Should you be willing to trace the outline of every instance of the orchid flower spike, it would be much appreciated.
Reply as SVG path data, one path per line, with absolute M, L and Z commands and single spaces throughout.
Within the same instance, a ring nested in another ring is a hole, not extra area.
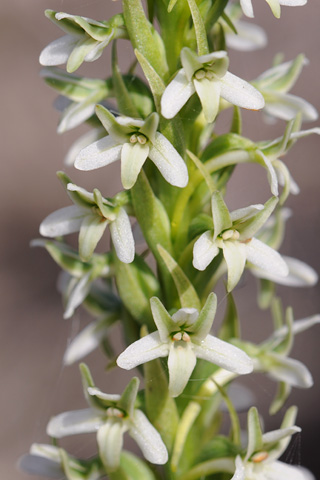
M 40 234 L 51 238 L 65 235 L 79 231 L 79 253 L 81 260 L 86 261 L 90 260 L 94 251 L 108 224 L 109 225 L 111 236 L 117 256 L 123 263 L 132 263 L 135 253 L 134 241 L 129 218 L 123 206 L 112 203 L 101 195 L 100 191 L 96 189 L 91 193 L 80 187 L 70 182 L 70 179 L 62 172 L 58 172 L 58 176 L 64 185 L 74 205 L 57 210 L 44 219 L 40 226 Z
M 302 430 L 294 424 L 297 411 L 296 407 L 292 407 L 288 409 L 285 415 L 280 429 L 272 431 L 266 433 L 262 433 L 258 412 L 256 408 L 252 407 L 248 413 L 248 445 L 245 457 L 238 455 L 235 462 L 236 466 L 236 470 L 234 475 L 231 480 L 277 480 L 287 478 L 291 480 L 315 480 L 313 476 L 309 471 L 297 466 L 290 465 L 278 460 L 284 452 L 289 444 L 292 436 Z
M 107 165 L 121 159 L 121 178 L 124 189 L 130 189 L 134 184 L 148 156 L 156 166 L 167 181 L 174 186 L 185 187 L 188 182 L 188 172 L 185 162 L 166 137 L 157 131 L 159 123 L 159 116 L 155 112 L 148 116 L 145 121 L 126 117 L 115 117 L 103 106 L 97 104 L 96 113 L 109 135 L 97 141 L 80 151 L 76 158 L 75 167 L 81 170 L 93 170 Z
M 286 6 L 302 6 L 306 4 L 308 0 L 266 0 L 270 7 L 274 16 L 277 18 L 280 18 L 281 10 L 281 5 Z M 244 14 L 248 17 L 253 18 L 254 14 L 252 4 L 252 0 L 240 0 L 240 4 Z
M 280 276 L 286 276 L 288 273 L 288 268 L 285 262 L 282 258 L 279 253 L 253 236 L 261 228 L 273 211 L 278 201 L 277 197 L 273 197 L 264 205 L 256 205 L 229 212 L 220 192 L 216 191 L 212 196 L 211 207 L 212 205 L 213 231 L 209 230 L 203 233 L 194 244 L 193 255 L 193 266 L 200 271 L 205 270 L 214 258 L 222 251 L 228 270 L 228 275 L 227 290 L 230 291 L 236 286 L 240 279 L 245 267 L 246 261 L 248 261 L 264 270 L 269 271 Z
M 169 119 L 174 117 L 181 109 L 192 95 L 196 92 L 200 100 L 206 120 L 210 123 L 214 121 L 218 113 L 220 97 L 235 105 L 248 109 L 258 110 L 264 107 L 264 101 L 263 97 L 257 89 L 245 81 L 227 71 L 228 70 L 229 60 L 225 51 L 218 51 L 203 56 L 199 56 L 189 48 L 186 47 L 181 50 L 181 59 L 182 67 L 174 78 L 166 88 L 161 99 L 161 111 L 163 116 Z
M 126 38 L 127 34 L 122 15 L 116 15 L 107 22 L 101 22 L 75 15 L 68 14 L 63 12 L 56 12 L 52 10 L 46 10 L 45 15 L 54 23 L 64 31 L 66 35 L 57 39 L 52 42 L 41 52 L 39 60 L 41 65 L 46 66 L 54 66 L 67 63 L 67 71 L 71 73 L 78 69 L 84 61 L 89 62 L 93 62 L 101 56 L 105 47 L 114 39 L 119 38 Z
M 169 392 L 174 397 L 180 396 L 186 386 L 196 364 L 197 358 L 201 358 L 237 374 L 247 374 L 251 372 L 253 367 L 251 359 L 240 349 L 209 334 L 215 315 L 217 302 L 215 293 L 211 293 L 200 313 L 195 308 L 182 308 L 171 316 L 169 314 L 159 299 L 153 296 L 150 301 L 152 312 L 158 331 L 149 334 L 130 345 L 117 359 L 118 366 L 128 370 L 154 359 L 168 356 L 169 382 Z
M 124 434 L 127 430 L 130 435 L 138 444 L 147 460 L 155 464 L 165 464 L 168 459 L 168 453 L 160 435 L 140 409 L 134 408 L 139 386 L 139 378 L 133 377 L 121 395 L 104 393 L 94 385 L 89 369 L 85 364 L 80 365 L 85 396 L 91 408 L 80 410 L 65 412 L 52 418 L 47 427 L 47 434 L 56 438 L 60 438 L 74 434 L 96 432 L 100 457 L 107 472 L 116 471 L 119 466 Z

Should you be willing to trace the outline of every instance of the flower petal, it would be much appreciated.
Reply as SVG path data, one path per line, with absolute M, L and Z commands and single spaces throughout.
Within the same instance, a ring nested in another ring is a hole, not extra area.
M 272 363 L 271 367 L 266 370 L 269 376 L 274 379 L 278 381 L 282 381 L 287 383 L 290 385 L 301 388 L 310 388 L 313 384 L 313 380 L 311 375 L 309 371 L 305 365 L 299 361 L 294 359 L 282 356 L 275 353 L 269 353 L 268 358 Z
M 73 205 L 58 210 L 52 213 L 43 220 L 40 226 L 39 230 L 41 235 L 49 237 L 56 237 L 65 235 L 76 232 L 80 230 L 81 224 L 84 218 L 87 214 L 86 210 L 77 206 Z
M 88 272 L 88 273 L 78 280 L 76 282 L 68 296 L 68 298 L 63 317 L 66 319 L 70 318 L 74 313 L 75 309 L 82 303 L 87 296 L 90 290 L 91 282 L 91 276 L 92 272 Z
M 149 144 L 141 145 L 138 143 L 132 145 L 128 143 L 125 143 L 122 148 L 121 155 L 121 180 L 122 184 L 125 189 L 129 189 L 133 187 L 142 168 L 149 154 Z
M 291 94 L 284 93 L 280 93 L 272 91 L 265 94 L 266 98 L 266 104 L 264 110 L 265 113 L 272 116 L 286 121 L 290 121 L 291 119 L 295 118 L 298 113 L 302 113 L 302 120 L 311 122 L 317 120 L 318 116 L 318 113 L 314 106 L 302 98 Z
M 154 332 L 129 345 L 125 351 L 120 354 L 117 360 L 118 366 L 124 369 L 129 370 L 139 365 L 150 361 L 156 358 L 163 357 L 168 355 L 169 348 L 167 344 L 160 341 L 160 337 L 158 332 Z
M 34 454 L 27 454 L 22 456 L 19 460 L 18 465 L 19 469 L 30 475 L 36 475 L 41 477 L 45 477 L 56 478 L 62 480 L 66 478 L 63 473 L 60 463 L 58 463 L 45 457 Z
M 197 357 L 205 360 L 229 371 L 239 374 L 246 374 L 252 372 L 253 368 L 253 363 L 250 357 L 242 350 L 227 342 L 221 340 L 209 334 L 199 345 L 193 344 L 194 351 Z
M 170 119 L 174 117 L 178 113 L 195 91 L 194 84 L 190 81 L 188 81 L 187 77 L 183 69 L 181 69 L 174 78 L 169 84 L 166 88 L 162 96 L 161 101 L 161 113 L 165 118 Z
M 240 0 L 240 4 L 244 14 L 248 17 L 253 18 L 254 16 L 252 4 L 252 1 L 250 0 Z
M 246 247 L 243 243 L 232 241 L 223 241 L 223 252 L 224 258 L 226 262 L 228 270 L 228 275 L 227 288 L 228 292 L 234 289 L 241 277 L 245 267 L 246 259 Z
M 120 463 L 120 456 L 123 444 L 123 432 L 127 429 L 124 423 L 121 419 L 115 419 L 111 418 L 106 421 L 106 423 L 99 428 L 97 435 L 97 439 L 99 450 L 99 454 L 103 464 L 108 472 L 112 472 L 118 468 Z
M 87 261 L 91 258 L 94 251 L 106 228 L 109 222 L 105 219 L 97 215 L 88 215 L 83 220 L 80 228 L 79 239 L 79 254 L 82 261 Z
M 291 480 L 314 480 L 313 475 L 309 471 L 298 466 L 289 465 L 279 461 L 276 461 L 269 464 L 268 463 L 264 465 L 263 472 L 265 480 L 276 480 L 283 479 L 287 478 Z
M 245 480 L 246 478 L 245 471 L 245 467 L 241 458 L 238 454 L 235 460 L 235 465 L 236 469 L 234 474 L 231 480 Z
M 167 139 L 167 138 L 158 132 L 156 132 L 154 141 L 150 149 L 149 157 L 159 170 L 165 179 L 172 185 L 183 188 L 188 184 L 188 172 L 187 167 L 184 161 L 177 151 Z
M 252 273 L 259 278 L 264 278 L 275 282 L 283 285 L 295 287 L 303 287 L 314 286 L 318 281 L 318 275 L 316 271 L 310 266 L 306 264 L 306 263 L 294 258 L 286 256 L 281 257 L 286 263 L 289 269 L 288 275 L 284 277 L 280 275 L 274 274 L 260 268 L 254 267 L 251 268 Z
M 44 66 L 50 66 L 59 65 L 63 64 L 67 62 L 69 57 L 78 41 L 78 38 L 74 37 L 70 35 L 66 35 L 55 40 L 45 47 L 42 51 L 40 55 L 39 60 L 40 64 Z
M 133 261 L 135 254 L 135 246 L 130 221 L 128 216 L 124 208 L 120 208 L 118 212 L 115 220 L 111 222 L 109 226 L 112 240 L 118 257 L 122 262 L 126 263 L 130 263 Z
M 56 438 L 60 438 L 71 435 L 83 433 L 88 433 L 97 431 L 97 430 L 103 422 L 103 418 L 92 409 L 89 408 L 80 410 L 64 412 L 52 418 L 48 423 L 46 432 L 50 436 Z
M 77 169 L 87 171 L 96 169 L 110 164 L 120 159 L 121 155 L 122 144 L 116 143 L 111 136 L 107 136 L 93 143 L 87 147 L 80 151 L 75 160 L 75 164 L 74 165 Z
M 203 80 L 198 80 L 194 79 L 193 82 L 195 88 L 200 100 L 203 109 L 204 115 L 208 123 L 214 122 L 219 110 L 219 106 L 221 89 L 221 85 L 220 81 L 216 79 L 210 80 L 206 78 L 201 79 Z
M 178 397 L 183 391 L 188 382 L 189 379 L 196 364 L 196 356 L 193 350 L 193 346 L 191 342 L 177 341 L 173 341 L 170 347 L 168 359 L 169 379 L 169 391 L 172 397 Z
M 205 270 L 208 265 L 210 264 L 214 257 L 218 255 L 220 249 L 216 245 L 212 240 L 213 235 L 209 230 L 201 235 L 194 245 L 193 252 L 193 265 L 196 269 L 201 271 Z
M 255 110 L 260 110 L 265 106 L 265 102 L 263 97 L 259 91 L 247 82 L 234 75 L 229 72 L 227 72 L 225 76 L 220 80 L 221 84 L 221 96 L 226 100 L 232 104 L 248 109 Z
M 260 26 L 243 21 L 237 21 L 236 24 L 237 35 L 231 31 L 226 33 L 226 42 L 228 47 L 234 49 L 241 51 L 250 51 L 265 47 L 267 44 L 267 37 L 265 32 Z
M 285 261 L 278 252 L 262 242 L 256 238 L 252 238 L 249 242 L 244 244 L 246 252 L 247 260 L 265 271 L 275 275 L 285 277 L 289 274 L 289 269 Z
M 154 464 L 165 464 L 168 460 L 168 453 L 159 433 L 152 425 L 142 411 L 138 409 L 135 409 L 133 416 L 130 422 L 129 435 L 136 441 L 143 453 L 143 454 L 148 461 Z

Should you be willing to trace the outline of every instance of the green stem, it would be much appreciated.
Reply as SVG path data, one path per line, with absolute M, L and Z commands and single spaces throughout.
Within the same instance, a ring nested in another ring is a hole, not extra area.
M 184 473 L 175 480 L 194 480 L 201 479 L 211 474 L 225 472 L 230 474 L 234 473 L 235 468 L 234 459 L 232 458 L 220 458 L 218 459 L 210 460 L 202 463 L 193 468 L 187 473 Z

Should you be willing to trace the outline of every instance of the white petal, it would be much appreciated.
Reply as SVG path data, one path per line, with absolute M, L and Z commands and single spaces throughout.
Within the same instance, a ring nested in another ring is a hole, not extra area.
M 129 433 L 133 439 L 137 442 L 145 457 L 148 461 L 154 464 L 165 464 L 168 460 L 168 453 L 159 433 L 152 425 L 142 411 L 136 408 L 132 420 L 131 418 Z
M 47 435 L 58 438 L 75 434 L 96 432 L 103 422 L 103 418 L 92 409 L 84 409 L 73 411 L 65 412 L 54 417 L 50 421 L 47 426 Z
M 307 4 L 307 0 L 279 0 L 280 5 L 289 6 L 302 6 Z
M 260 211 L 264 209 L 264 205 L 262 204 L 254 204 L 256 205 L 252 205 L 235 210 L 230 213 L 230 217 L 232 221 L 233 222 L 234 222 L 241 219 L 243 221 L 248 219 L 255 215 Z
M 58 133 L 62 133 L 69 130 L 74 128 L 82 123 L 92 116 L 95 112 L 95 106 L 97 102 L 101 100 L 101 95 L 100 91 L 92 91 L 83 101 L 77 102 L 73 102 L 64 110 L 57 129 Z
M 219 110 L 219 106 L 221 89 L 221 84 L 219 80 L 210 80 L 205 78 L 199 81 L 195 79 L 193 83 L 201 103 L 203 109 L 204 115 L 208 123 L 214 122 Z
M 99 454 L 102 461 L 107 471 L 111 472 L 117 469 L 120 463 L 120 456 L 123 444 L 123 434 L 126 428 L 122 420 L 116 419 L 109 419 L 106 423 L 99 428 L 97 436 L 97 440 L 99 448 Z
M 252 4 L 251 0 L 240 0 L 240 4 L 244 14 L 248 17 L 253 18 L 254 16 Z
M 235 473 L 231 479 L 232 480 L 244 480 L 246 479 L 245 472 L 245 467 L 240 456 L 238 454 L 235 461 L 235 464 L 236 468 Z
M 73 205 L 58 210 L 54 212 L 44 219 L 40 226 L 40 234 L 44 236 L 51 237 L 55 237 L 65 235 L 79 231 L 82 222 L 87 213 L 86 209 Z
M 278 252 L 273 249 L 256 238 L 252 238 L 249 242 L 244 244 L 246 249 L 247 260 L 265 271 L 277 275 L 285 277 L 289 274 L 289 269 L 286 263 Z
M 268 157 L 264 155 L 262 151 L 259 151 L 258 154 L 265 166 L 268 172 L 268 179 L 271 189 L 271 191 L 274 196 L 278 196 L 278 182 L 277 175 L 273 166 L 272 163 Z
M 209 335 L 198 345 L 193 344 L 195 354 L 199 358 L 201 358 L 229 371 L 239 374 L 246 374 L 252 372 L 253 368 L 253 363 L 250 357 L 245 352 L 229 343 L 223 341 L 211 335 Z
M 26 473 L 32 475 L 38 475 L 36 476 L 55 478 L 62 480 L 66 478 L 59 463 L 44 457 L 33 454 L 26 454 L 20 458 L 18 463 L 18 467 Z
M 313 475 L 308 471 L 298 466 L 289 465 L 279 461 L 264 465 L 263 473 L 265 480 L 277 480 L 281 479 L 300 480 L 309 480 L 314 479 Z
M 125 143 L 122 148 L 121 153 L 121 180 L 122 184 L 125 189 L 131 189 L 136 182 L 138 176 L 147 158 L 149 153 L 149 144 L 141 145 L 137 143 L 133 145 L 129 143 Z
M 70 35 L 66 35 L 55 40 L 42 50 L 39 60 L 40 64 L 44 66 L 49 66 L 60 65 L 66 63 L 70 55 L 79 39 Z
M 107 327 L 99 321 L 95 321 L 97 322 L 92 322 L 88 325 L 71 341 L 66 350 L 63 358 L 64 364 L 69 365 L 79 360 L 87 355 L 91 352 L 98 347 L 101 341 L 106 335 L 108 327 Z
M 168 345 L 161 342 L 158 332 L 153 332 L 130 345 L 125 351 L 120 354 L 117 360 L 118 366 L 127 370 L 129 370 L 139 365 L 150 361 L 156 358 L 163 357 L 167 356 L 169 349 Z
M 248 109 L 255 110 L 259 110 L 263 108 L 265 104 L 264 99 L 260 92 L 247 82 L 234 75 L 229 72 L 227 72 L 225 76 L 220 80 L 221 84 L 221 96 L 226 100 L 232 104 Z
M 245 245 L 239 242 L 229 241 L 223 241 L 223 252 L 224 258 L 226 262 L 228 270 L 228 276 L 227 289 L 229 292 L 235 288 L 241 277 L 243 273 L 245 267 L 246 259 L 246 250 Z
M 303 287 L 314 286 L 318 281 L 318 275 L 316 271 L 310 266 L 306 264 L 306 263 L 294 258 L 286 256 L 282 256 L 283 259 L 286 263 L 289 269 L 289 273 L 285 277 L 271 273 L 256 267 L 253 267 L 251 270 L 253 274 L 259 278 L 263 278 L 268 279 L 277 283 L 288 286 L 297 287 Z
M 267 37 L 265 32 L 260 26 L 246 22 L 238 21 L 236 24 L 237 34 L 231 32 L 226 34 L 226 40 L 228 47 L 241 51 L 250 51 L 265 47 L 267 44 Z
M 297 96 L 285 93 L 280 93 L 272 92 L 269 98 L 269 92 L 266 96 L 267 98 L 265 107 L 264 112 L 270 115 L 283 120 L 288 121 L 296 117 L 298 113 L 302 113 L 302 120 L 311 122 L 317 120 L 318 116 L 318 113 L 314 106 L 302 98 Z
M 82 303 L 88 294 L 90 290 L 91 280 L 91 272 L 89 272 L 80 279 L 76 283 L 68 297 L 67 305 L 66 305 L 63 317 L 67 319 L 71 317 L 74 313 L 75 309 Z
M 107 136 L 90 145 L 79 152 L 77 156 L 74 164 L 77 169 L 86 171 L 95 169 L 100 168 L 121 159 L 122 144 L 117 144 L 111 136 Z
M 67 153 L 64 160 L 65 165 L 69 166 L 74 164 L 76 158 L 80 151 L 91 144 L 99 139 L 104 136 L 105 130 L 102 128 L 97 128 L 90 130 L 80 137 L 72 144 Z
M 168 360 L 169 378 L 169 391 L 172 396 L 176 397 L 182 393 L 193 371 L 196 364 L 196 356 L 193 350 L 193 346 L 191 342 L 177 341 L 178 342 L 173 341 L 170 348 Z
M 164 117 L 168 119 L 173 118 L 180 110 L 185 104 L 195 91 L 194 87 L 192 82 L 189 82 L 187 78 L 183 69 L 181 69 L 174 78 L 169 84 L 166 88 L 162 96 L 161 101 L 161 112 Z
M 271 359 L 272 357 L 272 366 L 270 370 L 268 370 L 268 375 L 272 378 L 279 381 L 279 380 L 287 383 L 290 385 L 301 388 L 310 388 L 313 384 L 313 380 L 311 375 L 309 371 L 306 366 L 299 361 L 287 357 L 281 356 L 275 353 L 269 353 Z
M 135 246 L 130 221 L 128 216 L 124 208 L 120 208 L 117 215 L 116 219 L 109 225 L 111 236 L 117 255 L 120 260 L 125 263 L 130 263 L 133 261 L 135 253 Z
M 188 172 L 187 167 L 184 161 L 177 151 L 167 139 L 167 138 L 158 132 L 155 135 L 155 140 L 150 148 L 149 157 L 159 170 L 165 179 L 172 185 L 177 186 L 182 188 L 186 186 L 188 182 Z
M 263 444 L 269 444 L 276 443 L 285 438 L 289 436 L 291 436 L 295 433 L 301 432 L 301 428 L 297 426 L 291 426 L 293 427 L 281 428 L 276 430 L 270 431 L 264 434 L 263 435 Z
M 193 252 L 193 267 L 201 271 L 205 270 L 208 265 L 210 264 L 214 257 L 218 255 L 219 249 L 212 240 L 212 234 L 209 230 L 201 235 L 194 245 Z

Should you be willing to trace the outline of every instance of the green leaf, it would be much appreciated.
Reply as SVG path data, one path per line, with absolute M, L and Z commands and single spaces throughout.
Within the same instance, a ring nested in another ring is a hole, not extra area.
M 238 106 L 234 106 L 233 109 L 233 113 L 232 124 L 230 129 L 230 133 L 235 133 L 233 134 L 241 135 L 242 131 L 242 120 L 241 111 L 239 107 Z
M 136 118 L 140 116 L 139 115 L 137 109 L 132 100 L 128 91 L 119 67 L 118 62 L 116 46 L 116 42 L 114 40 L 112 48 L 112 74 L 114 90 L 117 103 L 120 113 L 127 116 Z
M 195 0 L 187 0 L 188 2 L 192 17 L 197 41 L 198 53 L 200 55 L 205 55 L 209 53 L 209 50 L 205 26 L 199 9 Z
M 128 384 L 122 394 L 120 399 L 117 403 L 117 407 L 124 410 L 130 417 L 133 415 L 134 408 L 134 404 L 136 399 L 139 387 L 140 381 L 138 377 L 133 377 Z
M 118 292 L 126 308 L 134 318 L 141 325 L 146 324 L 150 330 L 154 331 L 154 322 L 151 312 L 149 299 L 153 296 L 160 296 L 160 289 L 158 281 L 152 271 L 146 263 L 140 256 L 136 255 L 134 260 L 131 264 L 126 264 L 120 261 L 116 255 L 114 255 L 115 275 Z
M 282 382 L 278 382 L 276 395 L 275 395 L 274 399 L 273 399 L 269 409 L 269 413 L 270 415 L 274 415 L 280 411 L 284 405 L 289 396 L 291 392 L 292 388 L 288 383 Z
M 143 56 L 144 56 L 161 78 L 165 77 L 168 70 L 163 43 L 159 35 L 147 19 L 140 0 L 123 0 L 123 11 L 125 22 L 131 43 L 134 49 L 138 49 Z
M 218 21 L 222 14 L 226 6 L 227 6 L 228 0 L 215 0 L 212 5 L 212 6 L 207 15 L 205 20 L 207 29 L 209 31 L 217 21 Z
M 169 451 L 171 451 L 175 435 L 179 420 L 176 404 L 174 400 L 169 394 L 167 377 L 159 359 L 156 359 L 152 361 L 144 364 L 145 393 L 146 411 L 148 417 L 160 434 Z
M 264 279 L 260 279 L 259 284 L 258 298 L 258 302 L 259 308 L 263 309 L 264 310 L 270 307 L 272 301 L 274 296 L 275 290 L 275 285 L 272 281 Z
M 221 325 L 218 336 L 221 340 L 227 341 L 233 338 L 240 338 L 240 324 L 236 306 L 232 293 L 228 293 L 227 298 L 227 306 L 224 318 Z
M 156 108 L 159 114 L 161 112 L 160 101 L 161 101 L 161 97 L 165 89 L 165 84 L 162 79 L 150 63 L 142 53 L 137 49 L 135 49 L 135 54 L 138 61 L 143 71 L 145 76 L 147 79 L 154 98 Z
M 125 478 L 129 480 L 157 480 L 155 475 L 145 461 L 144 461 L 133 454 L 127 451 L 122 451 L 120 459 L 120 468 L 125 472 L 126 476 Z M 111 480 L 118 480 L 118 478 L 116 479 L 112 476 L 110 476 Z
M 183 271 L 177 263 L 167 251 L 159 244 L 158 246 L 158 250 L 161 257 L 165 263 L 172 277 L 178 292 L 181 306 L 183 308 L 195 308 L 200 311 L 201 307 L 200 300 L 192 284 Z

